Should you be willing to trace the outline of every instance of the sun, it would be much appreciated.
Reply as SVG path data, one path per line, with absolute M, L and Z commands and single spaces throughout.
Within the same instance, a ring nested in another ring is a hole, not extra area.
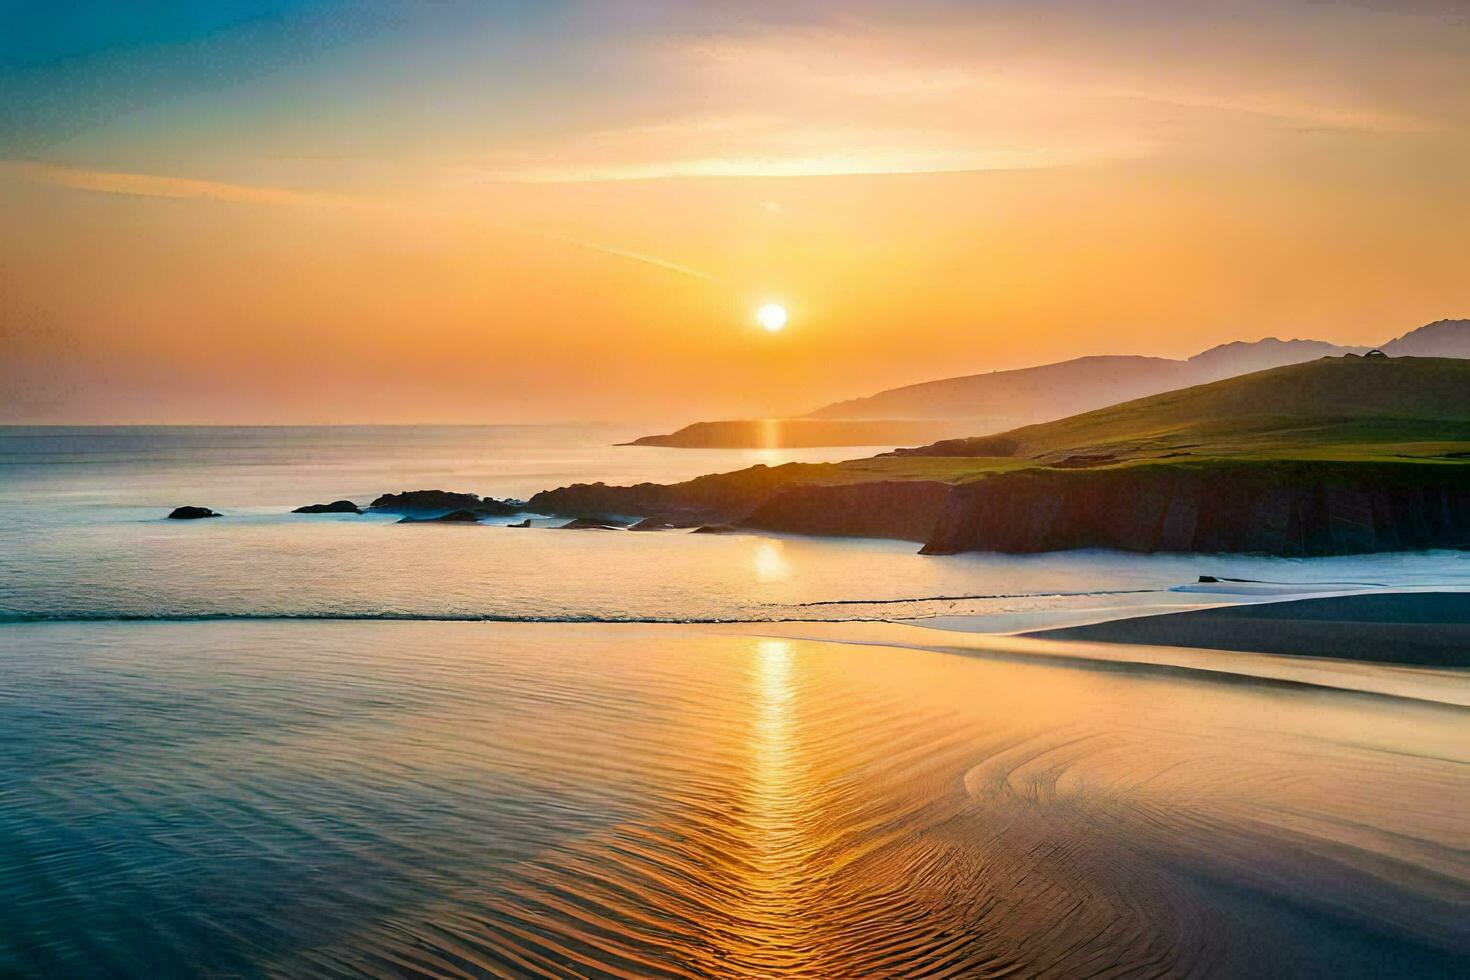
M 760 307 L 756 313 L 756 320 L 766 331 L 774 333 L 783 330 L 788 320 L 787 312 L 783 306 L 772 303 Z

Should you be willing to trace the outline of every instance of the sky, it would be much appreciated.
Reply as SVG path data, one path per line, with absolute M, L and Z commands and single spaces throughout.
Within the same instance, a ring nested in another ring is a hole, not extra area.
M 1109 352 L 1184 357 L 1218 343 L 1272 336 L 1377 344 L 1433 319 L 1470 316 L 1470 5 L 1461 0 L 906 0 L 746 0 L 420 0 L 205 0 L 0 2 L 0 423 L 249 423 L 661 421 L 795 414 L 894 385 Z M 781 333 L 761 330 L 755 311 L 774 302 L 790 313 Z

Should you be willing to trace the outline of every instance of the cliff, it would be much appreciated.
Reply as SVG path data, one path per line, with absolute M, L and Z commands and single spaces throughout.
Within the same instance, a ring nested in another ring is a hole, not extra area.
M 739 524 L 745 527 L 774 531 L 817 535 L 872 537 L 925 542 L 930 537 L 952 488 L 949 484 L 933 481 L 908 480 L 868 482 L 844 485 L 796 486 L 780 491 L 761 504 Z
M 1019 552 L 1105 547 L 1135 551 L 1234 552 L 1303 556 L 1411 549 L 1470 547 L 1470 361 L 1449 358 L 1327 358 L 1145 398 L 1066 419 L 978 439 L 958 440 L 843 463 L 760 466 L 671 485 L 577 485 L 536 495 L 526 509 L 545 514 L 648 516 L 674 525 L 723 524 L 814 535 L 873 536 L 920 541 L 927 555 L 979 550 Z
M 1161 464 L 1090 470 L 1036 469 L 999 475 L 953 488 L 922 550 L 927 555 L 969 551 L 1032 552 L 1082 548 L 1111 548 L 1143 552 L 1247 552 L 1286 556 L 1312 556 L 1430 548 L 1470 547 L 1470 470 L 1455 464 L 1285 461 L 1220 462 L 1200 468 Z
M 638 517 L 655 517 L 675 525 L 690 526 L 709 523 L 725 523 L 744 518 L 776 491 L 797 482 L 819 480 L 830 477 L 836 466 L 821 464 L 793 464 L 774 467 L 760 465 L 732 473 L 708 475 L 678 484 L 660 484 L 646 483 L 623 487 L 601 483 L 572 485 L 535 494 L 525 505 L 529 512 L 558 516 L 579 517 L 607 515 Z

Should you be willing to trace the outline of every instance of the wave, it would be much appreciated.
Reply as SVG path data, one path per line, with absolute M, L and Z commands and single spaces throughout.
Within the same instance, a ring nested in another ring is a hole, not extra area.
M 886 622 L 887 617 L 804 617 L 781 614 L 765 616 L 681 617 L 589 615 L 519 615 L 484 613 L 353 612 L 280 611 L 151 612 L 58 610 L 47 611 L 0 612 L 0 624 L 88 622 L 215 622 L 242 621 L 447 622 L 590 624 L 653 624 L 698 625 L 799 622 Z
M 949 601 L 1034 598 L 1107 596 L 1155 593 L 1164 591 L 1156 588 L 1136 589 L 1063 591 L 975 594 L 879 599 L 848 599 L 815 601 L 791 604 L 793 608 L 801 608 L 846 605 L 879 605 Z
M 606 613 L 526 614 L 484 611 L 348 610 L 274 609 L 210 610 L 107 609 L 0 609 L 0 624 L 42 622 L 153 622 L 266 621 L 383 621 L 632 624 L 721 624 L 803 622 L 885 622 L 895 618 L 920 619 L 954 612 L 925 612 L 915 608 L 896 618 L 891 611 L 880 615 L 809 615 L 800 611 L 830 608 L 914 606 L 968 601 L 1083 598 L 1155 593 L 1163 590 L 1154 588 L 1086 591 L 1051 591 L 829 600 L 764 605 L 754 612 L 719 615 L 649 615 Z

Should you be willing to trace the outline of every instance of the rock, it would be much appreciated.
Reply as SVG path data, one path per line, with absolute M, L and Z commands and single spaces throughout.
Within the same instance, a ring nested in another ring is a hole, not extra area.
M 735 522 L 747 516 L 776 490 L 832 470 L 832 464 L 810 464 L 791 463 L 773 467 L 758 465 L 730 473 L 705 475 L 679 484 L 663 485 L 646 483 L 623 487 L 602 484 L 577 484 L 535 494 L 525 506 L 530 512 L 574 518 L 616 514 L 641 517 L 659 517 L 677 526 Z
M 938 481 L 877 481 L 849 484 L 795 486 L 777 492 L 740 523 L 741 527 L 802 534 L 886 538 L 923 542 L 927 541 L 952 486 Z
M 350 500 L 338 500 L 327 504 L 314 504 L 296 508 L 291 513 L 304 514 L 345 513 L 361 514 L 362 510 Z
M 559 529 L 585 529 L 608 530 L 619 530 L 625 527 L 625 523 L 613 518 L 577 518 L 565 524 L 561 525 Z
M 1040 469 L 1005 473 L 953 487 L 923 548 L 923 554 L 949 554 L 966 551 L 1034 552 L 1083 548 L 1115 548 L 1139 552 L 1258 553 L 1295 557 L 1470 545 L 1470 482 L 1452 468 L 1286 460 L 1198 469 L 1169 466 L 1071 470 Z
M 459 509 L 445 514 L 433 517 L 421 517 L 405 516 L 397 523 L 476 523 L 480 518 L 480 514 L 471 510 Z
M 481 498 L 480 504 L 470 508 L 482 516 L 512 516 L 523 512 L 525 507 L 523 502 L 512 500 L 499 500 L 489 497 Z
M 704 525 L 694 528 L 691 533 L 702 534 L 725 534 L 736 533 L 741 530 L 739 527 L 728 524 L 715 524 L 711 525 Z
M 1198 584 L 1216 584 L 1221 581 L 1218 577 L 1211 575 L 1200 575 L 1198 578 Z
M 519 522 L 507 525 L 509 528 L 530 528 L 533 526 L 530 518 L 527 518 Z
M 403 513 L 466 510 L 482 516 L 510 516 L 521 512 L 523 508 L 515 503 L 480 497 L 476 494 L 452 492 L 437 490 L 416 490 L 381 495 L 370 504 L 370 509 Z
M 168 515 L 168 519 L 185 520 L 218 517 L 222 515 L 208 508 L 195 506 L 181 506 L 176 508 Z
M 636 531 L 657 531 L 673 529 L 674 525 L 668 521 L 658 517 L 648 517 L 630 526 L 627 530 Z

